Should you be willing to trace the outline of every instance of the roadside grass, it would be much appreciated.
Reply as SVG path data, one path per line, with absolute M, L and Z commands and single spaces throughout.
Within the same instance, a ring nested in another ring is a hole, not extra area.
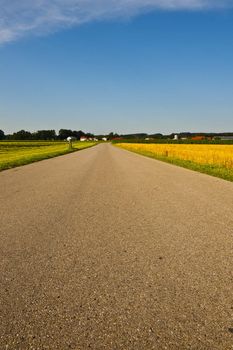
M 45 141 L 13 141 L 7 142 L 3 141 L 5 142 L 0 142 L 0 171 L 8 169 L 15 167 L 24 165 L 42 160 L 47 159 L 81 150 L 87 148 L 97 145 L 93 142 L 74 142 L 71 150 L 67 142 Z
M 202 173 L 203 173 L 216 177 L 229 181 L 233 181 L 233 168 L 229 168 L 219 164 L 203 164 L 189 160 L 179 159 L 180 158 L 171 157 L 168 155 L 163 155 L 155 154 L 154 152 L 148 151 L 141 149 L 135 149 L 132 147 L 128 147 L 124 145 L 126 144 L 115 144 L 115 146 L 122 148 L 135 153 L 155 159 L 161 161 L 178 166 L 185 168 Z M 233 153 L 232 155 L 232 161 L 233 159 Z

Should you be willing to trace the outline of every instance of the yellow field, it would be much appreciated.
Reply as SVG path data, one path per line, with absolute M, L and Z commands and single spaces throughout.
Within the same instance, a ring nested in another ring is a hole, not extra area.
M 182 165 L 182 160 L 186 165 L 190 162 L 202 166 L 206 166 L 210 169 L 212 167 L 217 167 L 225 169 L 233 175 L 233 145 L 229 145 L 189 144 L 142 144 L 124 143 L 119 144 L 115 144 L 119 147 L 145 155 L 156 158 L 171 160 L 175 163 L 176 160 L 178 160 L 179 165 Z

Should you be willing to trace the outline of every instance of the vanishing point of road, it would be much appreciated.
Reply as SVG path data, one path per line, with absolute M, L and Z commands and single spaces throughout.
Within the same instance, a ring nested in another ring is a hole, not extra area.
M 233 183 L 167 164 L 119 149 L 109 144 L 102 144 L 95 147 L 52 159 L 5 171 L 0 173 L 0 350 L 89 350 L 149 350 L 153 349 L 184 350 L 228 350 L 233 349 Z

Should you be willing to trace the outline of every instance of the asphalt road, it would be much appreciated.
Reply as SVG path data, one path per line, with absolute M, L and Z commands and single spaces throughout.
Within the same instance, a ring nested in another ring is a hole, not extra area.
M 104 144 L 72 154 L 5 171 L 0 174 L 0 350 L 17 350 L 67 350 L 105 349 L 112 350 L 190 349 L 203 350 L 233 350 L 233 183 L 153 160 Z

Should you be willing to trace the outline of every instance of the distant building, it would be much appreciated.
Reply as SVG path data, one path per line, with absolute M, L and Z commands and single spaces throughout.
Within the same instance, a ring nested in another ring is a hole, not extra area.
M 179 139 L 178 135 L 174 135 L 174 139 L 172 140 L 178 140 Z
M 106 142 L 107 141 L 109 140 L 105 137 L 103 137 L 102 140 Z
M 120 137 L 115 137 L 111 140 L 122 140 L 124 138 Z
M 192 140 L 197 141 L 201 141 L 206 139 L 206 137 L 204 136 L 195 136 L 191 138 Z
M 88 140 L 87 137 L 83 136 L 81 136 L 80 139 L 81 142 L 83 142 Z

